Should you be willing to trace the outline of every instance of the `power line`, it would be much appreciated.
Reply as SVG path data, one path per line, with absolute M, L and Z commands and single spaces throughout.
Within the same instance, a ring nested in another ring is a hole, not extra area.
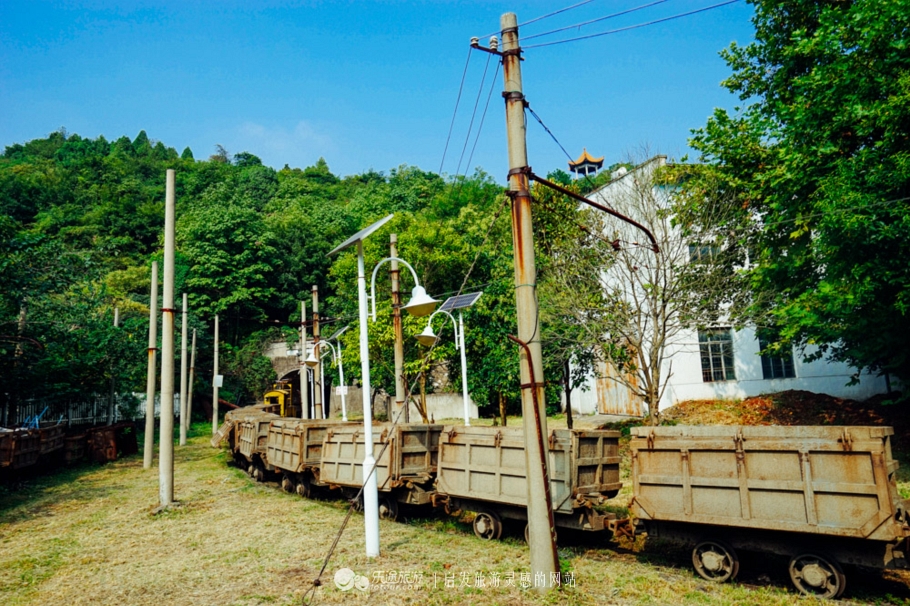
M 492 55 L 488 54 L 479 88 L 468 129 L 463 147 L 456 170 L 456 178 L 459 173 L 462 161 L 469 142 L 474 122 L 484 86 L 485 86 L 486 77 L 490 61 Z
M 739 0 L 728 0 L 724 2 L 679 14 L 634 25 L 598 33 L 561 40 L 531 45 L 522 48 L 525 50 L 549 46 L 593 38 L 641 28 L 673 20 L 729 5 L 741 1 Z
M 479 126 L 472 149 L 467 161 L 465 177 L 469 168 L 480 137 L 487 113 L 493 90 L 494 90 L 500 66 L 500 64 L 497 60 L 496 68 L 491 83 L 486 102 Z
M 520 24 L 517 27 L 521 28 L 532 23 L 538 22 L 562 13 L 588 4 L 595 0 L 585 0 L 569 6 L 568 6 L 535 18 L 531 19 Z M 486 38 L 501 32 L 498 30 L 480 37 Z
M 578 28 L 595 23 L 642 10 L 668 1 L 669 0 L 656 0 L 652 2 L 595 19 L 541 33 L 523 37 L 522 40 L 527 40 L 537 38 L 572 29 Z
M 450 125 L 450 127 L 446 141 L 444 151 L 440 165 L 439 173 L 441 174 L 454 125 L 466 76 L 471 57 L 471 49 L 469 49 L 467 58 L 460 84 L 452 119 Z

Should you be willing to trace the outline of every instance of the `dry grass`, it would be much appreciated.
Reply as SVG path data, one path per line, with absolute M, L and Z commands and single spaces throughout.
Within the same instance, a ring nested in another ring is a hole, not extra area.
M 239 470 L 228 466 L 225 453 L 208 448 L 205 426 L 201 425 L 187 447 L 176 449 L 177 464 L 175 492 L 181 504 L 157 515 L 158 469 L 142 470 L 141 455 L 102 467 L 86 466 L 43 477 L 16 487 L 0 489 L 0 604 L 175 604 L 208 605 L 300 604 L 345 516 L 344 503 L 333 500 L 305 500 L 283 493 L 273 484 L 257 484 Z M 474 538 L 467 517 L 460 520 L 423 512 L 405 523 L 381 522 L 382 556 L 371 562 L 363 553 L 363 517 L 354 514 L 315 596 L 315 603 L 512 604 L 803 604 L 816 602 L 798 597 L 789 589 L 778 562 L 773 567 L 763 558 L 743 562 L 740 584 L 712 585 L 701 580 L 688 568 L 687 552 L 653 542 L 619 546 L 603 536 L 561 536 L 560 556 L 563 569 L 575 571 L 576 587 L 541 596 L 531 590 L 505 586 L 506 575 L 528 573 L 530 563 L 517 526 L 504 541 L 490 543 Z M 395 571 L 422 575 L 421 583 L 410 590 L 369 594 L 355 589 L 344 593 L 335 587 L 333 574 L 344 566 L 371 579 L 375 573 Z M 910 605 L 906 582 L 896 577 L 874 576 L 848 580 L 848 593 L 856 598 Z M 484 588 L 461 586 L 463 576 L 472 586 L 483 572 Z M 447 573 L 455 580 L 455 588 L 444 587 Z M 493 573 L 498 573 L 500 587 L 492 587 Z

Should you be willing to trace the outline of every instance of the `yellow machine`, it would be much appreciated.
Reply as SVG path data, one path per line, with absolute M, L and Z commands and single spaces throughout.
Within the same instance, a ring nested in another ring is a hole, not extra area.
M 280 381 L 273 384 L 272 389 L 264 394 L 263 399 L 265 410 L 284 417 L 297 417 L 299 412 L 293 400 L 292 390 L 288 381 Z

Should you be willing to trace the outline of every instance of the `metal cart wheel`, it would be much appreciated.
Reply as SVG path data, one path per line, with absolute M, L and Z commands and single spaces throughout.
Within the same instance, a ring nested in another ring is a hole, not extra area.
M 310 498 L 312 490 L 310 482 L 308 478 L 304 476 L 305 477 L 300 477 L 299 481 L 296 482 L 295 490 L 298 495 L 303 498 Z
M 281 486 L 284 491 L 288 493 L 293 493 L 295 488 L 294 481 L 287 474 L 283 474 L 281 482 Z
M 393 521 L 397 520 L 399 512 L 398 502 L 393 497 L 384 497 L 379 500 L 379 515 L 380 519 L 390 520 Z
M 473 529 L 476 536 L 485 540 L 490 540 L 499 539 L 502 534 L 502 523 L 500 517 L 495 512 L 489 511 L 481 511 L 476 514 L 473 523 Z
M 802 594 L 829 599 L 835 599 L 843 594 L 846 584 L 846 579 L 839 564 L 834 560 L 811 554 L 802 554 L 792 557 L 789 566 L 789 575 L 794 585 Z
M 246 467 L 247 472 L 250 477 L 255 477 L 255 472 L 256 470 L 254 464 L 251 462 L 249 462 Z
M 738 557 L 734 549 L 723 542 L 711 540 L 707 540 L 700 543 L 693 548 L 692 555 L 692 561 L 696 572 L 703 578 L 709 581 L 721 583 L 735 578 L 739 570 L 739 562 Z

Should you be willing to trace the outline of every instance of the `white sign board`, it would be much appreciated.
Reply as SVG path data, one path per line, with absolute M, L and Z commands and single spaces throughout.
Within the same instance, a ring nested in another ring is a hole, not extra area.
M 342 395 L 348 395 L 348 387 L 346 386 L 336 386 L 335 390 L 337 395 L 341 396 Z
M 223 385 L 223 375 L 220 374 L 215 376 L 214 385 L 216 387 L 221 388 Z

